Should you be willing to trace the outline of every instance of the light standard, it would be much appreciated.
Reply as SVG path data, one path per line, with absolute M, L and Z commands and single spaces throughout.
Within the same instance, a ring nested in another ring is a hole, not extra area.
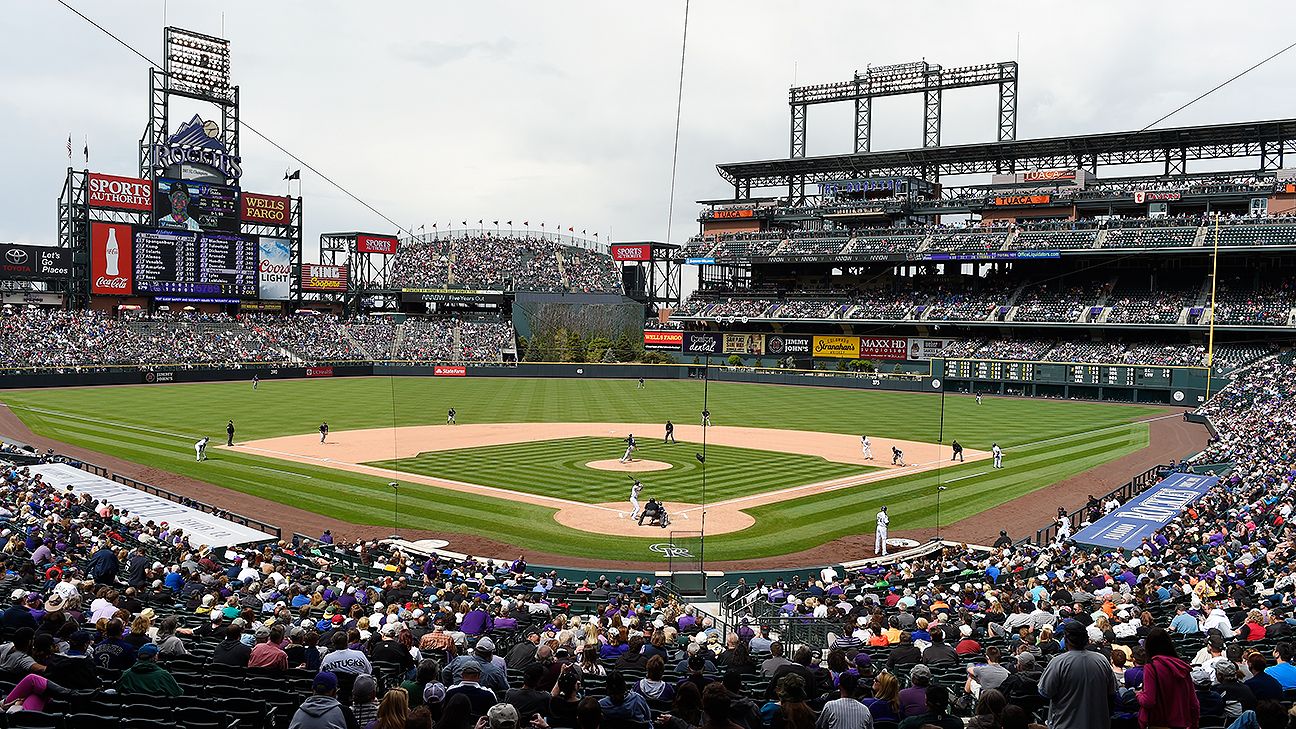
M 400 539 L 399 530 L 399 483 L 394 481 L 388 483 L 388 486 L 393 489 L 394 500 L 393 503 L 393 533 L 390 538 L 393 539 Z
M 942 484 L 938 485 L 936 497 L 936 537 L 939 542 L 940 538 L 940 531 L 941 527 L 940 514 L 940 503 L 941 493 L 946 490 L 946 486 Z

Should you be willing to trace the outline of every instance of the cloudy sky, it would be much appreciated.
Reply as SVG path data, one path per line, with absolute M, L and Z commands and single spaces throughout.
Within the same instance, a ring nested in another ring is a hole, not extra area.
M 950 67 L 1017 58 L 1021 64 L 1019 138 L 1136 129 L 1293 41 L 1263 32 L 1289 11 L 1287 2 L 1254 2 L 1228 19 L 1217 2 L 1092 2 L 1065 14 L 1046 4 L 955 2 L 905 3 L 696 0 L 691 4 L 674 224 L 668 234 L 666 222 L 684 1 L 622 2 L 193 2 L 73 0 L 72 4 L 152 57 L 159 57 L 164 22 L 231 39 L 233 80 L 241 87 L 242 118 L 404 226 L 495 218 L 589 229 L 620 240 L 685 239 L 696 230 L 697 200 L 731 193 L 715 172 L 716 163 L 787 156 L 787 86 L 849 79 L 854 69 L 924 59 Z M 52 0 L 5 0 L 6 38 L 0 49 L 0 197 L 0 241 L 52 243 L 56 235 L 56 202 L 67 166 L 66 137 L 73 134 L 75 167 L 85 167 L 80 148 L 88 137 L 91 170 L 130 175 L 137 171 L 136 151 L 147 113 L 147 64 Z M 1294 50 L 1166 122 L 1163 126 L 1296 117 Z M 303 172 L 307 259 L 313 259 L 319 232 L 335 230 L 391 231 L 392 226 L 313 175 Z M 994 139 L 995 91 L 991 88 L 947 93 L 943 129 L 947 144 Z M 874 149 L 915 147 L 921 143 L 921 99 L 914 97 L 875 103 Z M 284 169 L 300 166 L 246 131 L 243 137 L 244 190 L 282 194 Z M 810 110 L 809 154 L 843 153 L 851 148 L 851 109 L 839 104 Z

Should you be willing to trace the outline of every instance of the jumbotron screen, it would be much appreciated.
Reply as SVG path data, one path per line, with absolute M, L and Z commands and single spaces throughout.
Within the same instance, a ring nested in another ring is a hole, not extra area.
M 216 231 L 237 232 L 239 228 L 239 202 L 237 188 L 189 180 L 162 179 L 156 180 L 156 188 L 154 196 L 154 212 L 158 227 L 171 229 L 195 231 Z
M 165 295 L 207 297 L 256 297 L 258 282 L 258 242 L 255 236 L 236 234 L 141 228 L 136 228 L 133 235 L 134 284 L 136 292 L 142 295 Z

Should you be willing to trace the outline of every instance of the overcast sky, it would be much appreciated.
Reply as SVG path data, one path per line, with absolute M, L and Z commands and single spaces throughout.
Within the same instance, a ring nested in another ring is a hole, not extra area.
M 620 240 L 665 239 L 684 2 L 275 2 L 236 0 L 219 3 L 169 2 L 165 23 L 231 39 L 233 81 L 241 87 L 242 118 L 404 226 L 495 218 L 589 229 Z M 691 5 L 673 239 L 679 242 L 697 230 L 695 200 L 732 194 L 715 172 L 716 163 L 785 157 L 788 150 L 787 86 L 845 80 L 866 66 L 926 60 L 950 67 L 1017 58 L 1021 63 L 1019 138 L 1136 129 L 1289 43 L 1289 2 L 1087 2 L 1064 12 L 1052 4 L 953 2 L 900 3 L 695 0 Z M 73 134 L 75 167 L 82 168 L 81 146 L 88 136 L 91 170 L 132 176 L 148 110 L 146 63 L 51 0 L 5 0 L 0 70 L 0 241 L 55 242 L 57 200 L 67 166 L 66 139 Z M 1295 50 L 1169 120 L 1163 126 L 1296 117 Z M 313 261 L 319 232 L 338 230 L 392 231 L 393 227 L 307 171 L 303 173 L 306 257 Z M 161 55 L 163 0 L 73 0 L 75 6 L 153 58 Z M 944 142 L 990 141 L 996 133 L 995 90 L 987 87 L 945 95 Z M 921 143 L 921 99 L 917 96 L 875 103 L 874 150 L 914 147 Z M 283 170 L 299 166 L 246 130 L 243 136 L 243 190 L 283 194 Z M 851 149 L 851 108 L 840 105 L 810 109 L 809 154 L 845 153 Z

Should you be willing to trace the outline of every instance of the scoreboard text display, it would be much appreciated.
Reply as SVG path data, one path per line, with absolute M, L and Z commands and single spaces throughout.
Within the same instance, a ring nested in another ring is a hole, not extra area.
M 135 291 L 143 295 L 165 295 L 227 297 L 257 297 L 259 248 L 256 237 L 237 234 L 199 232 L 163 229 L 136 228 L 133 235 L 133 265 Z
M 1162 366 L 1080 364 L 989 360 L 976 360 L 959 359 L 946 361 L 945 378 L 986 381 L 1070 385 L 1125 387 L 1171 387 L 1174 371 L 1181 368 Z

